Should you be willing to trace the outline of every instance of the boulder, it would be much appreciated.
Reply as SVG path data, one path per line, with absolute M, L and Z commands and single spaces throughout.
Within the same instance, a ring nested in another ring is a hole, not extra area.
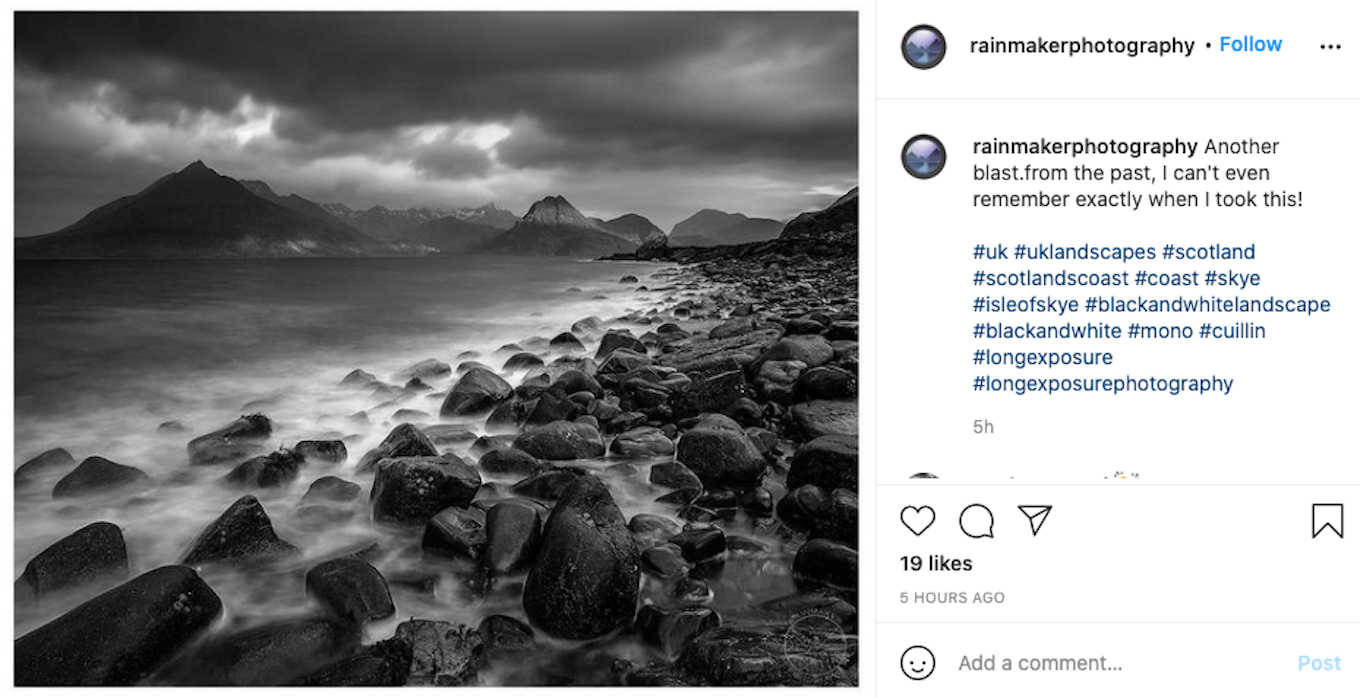
M 608 356 L 600 365 L 597 373 L 603 375 L 622 374 L 627 374 L 653 363 L 652 359 L 644 352 L 635 351 L 625 348 L 621 348 L 611 352 Z
M 394 636 L 411 648 L 413 656 L 409 669 L 407 685 L 463 686 L 474 683 L 478 672 L 485 662 L 481 636 L 477 630 L 449 622 L 413 619 L 400 623 Z
M 529 573 L 523 593 L 524 609 L 532 623 L 554 637 L 572 640 L 583 640 L 601 637 L 631 624 L 636 609 L 640 574 L 637 550 L 620 511 L 605 485 L 594 476 L 581 476 L 571 485 L 557 504 L 545 525 L 540 551 Z
M 300 500 L 301 503 L 321 503 L 325 502 L 344 503 L 357 500 L 363 491 L 360 485 L 334 476 L 323 476 L 312 483 L 307 491 Z
M 708 486 L 753 484 L 759 482 L 766 469 L 766 461 L 755 444 L 735 421 L 723 415 L 711 414 L 703 416 L 696 425 L 680 437 L 676 457 L 687 466 Z
M 582 406 L 565 397 L 549 391 L 539 396 L 522 423 L 526 426 L 539 426 L 558 421 L 573 421 L 583 413 Z
M 675 657 L 689 640 L 707 630 L 718 627 L 721 623 L 721 619 L 717 612 L 711 609 L 700 607 L 677 609 L 664 609 L 651 604 L 642 606 L 633 627 L 643 641 L 661 648 L 666 655 Z
M 230 461 L 238 461 L 258 453 L 266 448 L 264 442 L 273 434 L 273 423 L 264 415 L 260 414 L 242 415 L 230 424 L 216 431 L 197 437 L 189 442 L 187 448 L 191 463 L 197 465 L 207 465 Z
M 645 345 L 627 330 L 611 330 L 605 333 L 601 340 L 595 359 L 599 361 L 608 357 L 617 349 L 626 349 L 644 355 L 648 352 Z
M 676 490 L 683 490 L 691 493 L 691 499 L 701 493 L 703 489 L 700 479 L 684 464 L 677 461 L 666 463 L 659 463 L 652 466 L 649 475 L 649 481 L 653 484 L 666 488 Z
M 121 580 L 128 575 L 127 552 L 121 529 L 112 523 L 97 522 L 88 525 L 51 545 L 30 560 L 16 584 L 16 603 L 23 603 L 23 598 L 39 601 L 52 594 L 110 580 Z
M 790 411 L 794 427 L 801 434 L 810 439 L 828 435 L 843 435 L 852 436 L 858 434 L 858 415 L 857 404 L 852 401 L 815 400 L 810 402 L 794 405 Z
M 478 632 L 482 641 L 483 652 L 488 659 L 506 658 L 533 650 L 535 646 L 534 635 L 532 628 L 520 620 L 504 615 L 497 614 L 486 617 L 478 626 Z
M 551 468 L 535 474 L 516 483 L 511 488 L 511 492 L 518 496 L 541 501 L 554 501 L 559 499 L 566 490 L 580 474 L 574 470 L 555 468 Z
M 549 343 L 549 347 L 555 350 L 571 353 L 585 353 L 585 347 L 573 333 L 569 332 L 563 332 L 552 338 Z
M 376 376 L 360 369 L 354 369 L 341 380 L 340 385 L 348 387 L 355 387 L 364 388 L 369 386 L 373 383 L 378 382 Z
M 497 503 L 486 514 L 486 542 L 482 560 L 484 568 L 498 575 L 512 574 L 528 568 L 533 562 L 539 548 L 542 521 L 538 508 L 525 502 L 511 500 Z
M 758 358 L 758 362 L 775 361 L 798 361 L 811 368 L 827 363 L 834 358 L 835 353 L 830 343 L 821 335 L 792 335 L 784 337 L 776 342 Z
M 777 504 L 777 514 L 780 520 L 791 529 L 802 531 L 809 531 L 815 526 L 827 504 L 828 493 L 815 485 L 805 484 L 789 491 Z
M 677 666 L 715 686 L 763 686 L 854 685 L 853 669 L 857 655 L 835 625 L 818 620 L 798 624 L 787 633 L 773 634 L 753 630 L 719 626 L 701 632 L 684 645 L 676 662 Z
M 749 391 L 744 372 L 738 368 L 695 378 L 684 392 L 682 400 L 682 409 L 685 414 L 699 414 L 711 412 L 729 412 L 736 403 L 748 397 Z
M 48 473 L 66 469 L 74 465 L 75 461 L 71 454 L 62 448 L 55 448 L 44 452 L 20 465 L 14 474 L 16 487 L 28 484 Z
M 228 484 L 242 488 L 269 488 L 282 486 L 290 483 L 298 478 L 302 464 L 302 458 L 293 451 L 282 450 L 266 455 L 252 458 L 233 469 L 222 480 Z
M 433 445 L 465 443 L 477 440 L 477 434 L 463 426 L 454 424 L 438 424 L 424 427 L 422 430 Z
M 524 451 L 512 447 L 510 448 L 495 448 L 488 451 L 481 456 L 478 466 L 487 473 L 500 474 L 518 475 L 522 476 L 534 474 L 543 468 L 538 459 Z
M 282 620 L 254 626 L 211 641 L 175 665 L 184 682 L 237 686 L 283 686 L 298 683 L 311 674 L 352 655 L 359 645 L 360 634 L 357 628 L 325 618 L 307 618 Z
M 551 383 L 549 390 L 560 395 L 566 396 L 585 391 L 600 399 L 604 396 L 604 391 L 599 382 L 582 370 L 572 369 L 564 372 Z
M 641 553 L 640 558 L 640 567 L 643 572 L 664 580 L 676 578 L 689 572 L 690 566 L 686 561 L 680 547 L 672 542 L 651 547 Z
M 217 563 L 242 563 L 255 560 L 269 559 L 294 554 L 297 550 L 294 546 L 278 538 L 273 528 L 271 520 L 258 500 L 252 495 L 246 495 L 235 502 L 217 519 L 204 529 L 194 543 L 184 561 L 185 565 L 196 566 Z
M 606 451 L 599 431 L 588 425 L 574 422 L 556 421 L 541 426 L 533 427 L 514 440 L 514 447 L 540 459 L 558 461 L 601 457 Z
M 221 600 L 193 569 L 181 566 L 168 566 L 152 570 L 81 605 L 62 616 L 14 641 L 14 681 L 17 686 L 93 686 L 136 685 L 191 643 L 222 614 Z
M 793 402 L 794 387 L 801 374 L 808 367 L 802 361 L 790 360 L 770 360 L 761 363 L 756 379 L 757 388 L 765 400 L 787 405 Z
M 368 472 L 381 460 L 386 458 L 439 456 L 439 452 L 423 431 L 411 423 L 403 423 L 393 429 L 385 439 L 375 448 L 364 455 L 358 466 L 359 472 Z
M 543 360 L 538 356 L 529 352 L 521 352 L 513 355 L 505 361 L 502 367 L 502 371 L 519 371 L 542 367 L 545 365 Z
M 339 440 L 305 440 L 297 443 L 292 451 L 307 461 L 317 463 L 343 463 L 347 460 L 348 452 L 344 442 Z
M 421 545 L 425 552 L 445 557 L 463 557 L 475 560 L 480 559 L 487 540 L 487 515 L 483 509 L 475 507 L 449 507 L 439 512 L 431 518 L 426 526 Z
M 395 374 L 394 380 L 403 381 L 410 379 L 419 379 L 424 380 L 441 378 L 450 375 L 452 371 L 448 364 L 431 358 L 417 363 Z
M 653 427 L 639 427 L 620 434 L 610 443 L 609 453 L 629 458 L 646 458 L 672 455 L 675 449 L 674 444 L 660 429 Z
M 455 455 L 446 454 L 438 457 L 414 457 L 388 458 L 378 462 L 376 475 L 370 496 L 374 520 L 380 523 L 399 525 L 422 525 L 439 512 L 449 507 L 467 507 L 481 485 L 481 479 L 476 469 Z
M 801 373 L 798 377 L 793 389 L 793 401 L 804 402 L 812 400 L 854 400 L 858 393 L 857 380 L 856 375 L 842 368 L 831 366 L 820 366 Z
M 81 497 L 115 491 L 122 491 L 148 488 L 152 484 L 150 478 L 140 469 L 115 463 L 99 456 L 91 456 L 82 461 L 76 468 L 58 481 L 54 487 L 52 494 L 53 498 Z
M 347 687 L 365 686 L 370 687 L 405 686 L 413 654 L 409 646 L 397 639 L 390 639 L 362 649 L 355 654 L 320 670 L 304 679 L 302 684 L 312 686 Z
M 844 489 L 836 489 L 827 500 L 818 518 L 814 520 L 811 536 L 822 538 L 857 548 L 858 542 L 858 499 L 855 492 Z
M 725 535 L 722 530 L 716 527 L 709 528 L 687 528 L 672 538 L 670 542 L 678 546 L 685 559 L 690 562 L 698 562 L 721 555 L 727 550 L 727 543 Z
M 793 489 L 809 483 L 829 491 L 839 488 L 857 491 L 859 458 L 858 457 L 858 436 L 834 434 L 818 437 L 800 447 L 795 453 L 791 462 L 786 486 Z
M 475 367 L 465 372 L 446 397 L 441 407 L 441 416 L 446 418 L 467 415 L 486 413 L 502 402 L 510 398 L 513 393 L 513 387 L 498 375 L 485 368 Z
M 795 582 L 800 588 L 807 589 L 825 588 L 842 591 L 857 589 L 858 579 L 857 552 L 848 546 L 825 539 L 815 538 L 804 544 L 796 553 L 793 564 L 793 571 Z
M 351 557 L 342 557 L 323 562 L 307 572 L 305 579 L 306 594 L 315 600 L 333 617 L 341 623 L 359 626 L 368 622 L 388 618 L 395 614 L 395 609 L 387 583 L 379 571 L 367 562 Z

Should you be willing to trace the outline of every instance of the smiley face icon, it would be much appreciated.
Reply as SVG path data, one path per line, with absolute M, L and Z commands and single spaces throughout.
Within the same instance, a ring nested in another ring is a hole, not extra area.
M 901 657 L 901 669 L 908 678 L 915 681 L 923 680 L 932 675 L 935 668 L 935 658 L 931 650 L 923 646 L 918 645 L 908 648 Z

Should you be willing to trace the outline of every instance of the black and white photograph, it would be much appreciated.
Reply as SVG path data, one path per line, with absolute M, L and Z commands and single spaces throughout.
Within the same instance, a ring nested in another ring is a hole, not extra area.
M 19 12 L 14 14 L 14 682 L 21 686 L 859 686 L 859 18 L 856 12 L 383 12 Z

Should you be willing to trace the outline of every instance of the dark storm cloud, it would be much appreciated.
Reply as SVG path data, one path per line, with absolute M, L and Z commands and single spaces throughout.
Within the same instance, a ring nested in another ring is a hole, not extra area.
M 857 60 L 856 18 L 851 13 L 68 13 L 16 15 L 16 73 L 54 106 L 98 94 L 101 117 L 131 124 L 190 128 L 206 117 L 239 118 L 243 98 L 274 110 L 270 130 L 278 142 L 254 161 L 267 173 L 265 157 L 287 160 L 297 169 L 310 160 L 351 155 L 387 162 L 405 158 L 429 180 L 491 178 L 495 167 L 571 171 L 670 170 L 679 179 L 716 168 L 797 173 L 807 186 L 853 178 L 856 154 Z M 508 125 L 493 162 L 486 149 L 449 137 L 411 141 L 411 127 L 454 123 Z M 22 145 L 61 147 L 60 127 L 32 114 L 33 133 L 19 126 L 17 138 Z M 308 181 L 299 173 L 294 184 L 313 191 L 336 188 L 337 180 Z M 25 156 L 18 164 L 21 179 L 36 166 Z M 17 91 L 16 110 L 25 109 L 23 89 Z

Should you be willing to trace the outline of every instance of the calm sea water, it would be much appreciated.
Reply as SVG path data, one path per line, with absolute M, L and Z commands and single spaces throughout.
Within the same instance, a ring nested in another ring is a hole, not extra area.
M 198 533 L 240 495 L 216 482 L 231 466 L 189 467 L 185 442 L 248 412 L 265 412 L 276 422 L 275 440 L 286 447 L 307 438 L 346 438 L 350 461 L 327 470 L 309 464 L 299 480 L 286 488 L 257 493 L 282 537 L 299 546 L 305 555 L 282 569 L 245 575 L 210 569 L 207 580 L 225 600 L 224 628 L 306 612 L 308 604 L 299 575 L 314 563 L 377 541 L 385 552 L 375 563 L 392 580 L 433 575 L 441 580 L 434 595 L 411 593 L 394 583 L 397 617 L 370 630 L 370 640 L 388 637 L 397 621 L 414 616 L 474 624 L 491 612 L 522 616 L 514 580 L 487 599 L 467 598 L 455 567 L 422 558 L 417 545 L 375 528 L 364 516 L 319 530 L 292 518 L 299 496 L 320 475 L 339 475 L 368 487 L 372 477 L 353 472 L 359 457 L 391 431 L 398 408 L 425 411 L 437 422 L 440 400 L 422 395 L 398 404 L 337 384 L 352 369 L 361 368 L 393 384 L 399 371 L 428 357 L 456 365 L 459 352 L 476 351 L 493 367 L 504 361 L 491 355 L 502 344 L 536 336 L 551 337 L 583 317 L 615 318 L 631 310 L 662 309 L 664 296 L 685 297 L 662 279 L 648 278 L 659 265 L 481 257 L 428 259 L 217 261 L 74 261 L 18 263 L 16 288 L 16 464 L 52 447 L 65 447 L 78 460 L 93 454 L 146 470 L 158 486 L 146 495 L 111 502 L 51 500 L 51 486 L 62 472 L 16 495 L 15 563 L 19 570 L 45 547 L 91 521 L 110 520 L 124 529 L 134 574 L 181 560 Z M 735 564 L 715 583 L 716 605 L 728 618 L 791 590 L 789 550 Z M 603 460 L 597 466 L 627 517 L 640 512 L 675 514 L 653 501 L 662 491 L 647 483 L 645 463 L 638 477 L 614 477 Z M 54 601 L 16 613 L 16 630 L 20 635 L 78 604 L 78 598 Z M 167 420 L 185 424 L 185 433 L 161 433 L 156 427 Z M 652 291 L 618 281 L 624 274 L 637 275 Z M 357 425 L 347 417 L 363 409 L 370 425 Z M 449 377 L 431 383 L 440 394 L 455 381 Z M 480 420 L 465 425 L 480 434 Z

